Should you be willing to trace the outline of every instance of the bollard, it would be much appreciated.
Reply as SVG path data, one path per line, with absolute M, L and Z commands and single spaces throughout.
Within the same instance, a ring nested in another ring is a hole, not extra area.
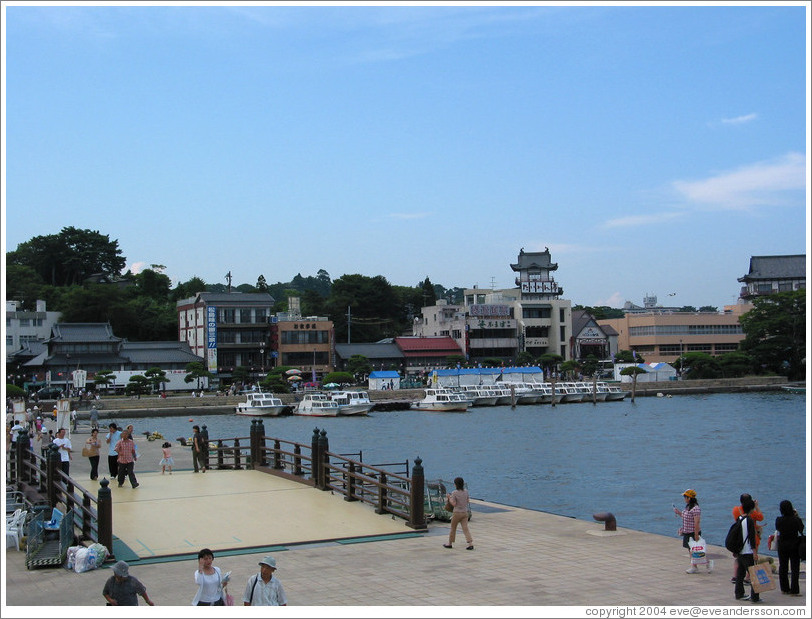
M 344 498 L 345 501 L 357 501 L 356 494 L 356 479 L 355 472 L 356 474 L 355 463 L 351 460 L 349 464 L 349 469 L 347 473 L 348 479 L 347 488 L 347 492 Z
M 593 514 L 593 517 L 596 521 L 605 523 L 605 531 L 617 531 L 616 518 L 612 513 L 606 512 L 599 513 Z
M 250 436 L 250 448 L 251 460 L 255 468 L 259 463 L 259 447 L 257 419 L 251 419 Z
M 223 443 L 222 439 L 218 439 L 217 444 L 217 469 L 225 469 L 224 460 L 223 447 Z
M 422 466 L 422 460 L 418 455 L 415 459 L 412 470 L 410 494 L 410 517 L 407 526 L 414 529 L 426 529 L 425 508 L 424 504 L 425 498 L 425 489 L 424 470 Z
M 258 466 L 263 466 L 263 467 L 267 465 L 266 453 L 265 448 L 265 430 L 263 421 L 259 418 L 257 425 L 257 441 L 259 456 L 258 462 Z
M 319 446 L 319 474 L 317 486 L 322 490 L 329 490 L 329 478 L 330 474 L 328 469 L 329 459 L 328 450 L 329 452 L 329 444 L 326 429 L 322 429 L 318 440 Z
M 381 485 L 380 484 L 378 495 L 378 502 L 374 513 L 380 514 L 384 514 L 388 512 L 386 510 L 388 493 L 386 488 L 387 482 L 387 477 L 385 473 L 381 473 L 379 481 Z
M 210 469 L 209 458 L 209 434 L 208 436 L 207 426 L 203 424 L 200 431 L 202 452 L 203 458 L 203 465 L 206 469 Z
M 234 455 L 235 459 L 234 470 L 240 470 L 244 467 L 241 466 L 241 452 L 240 447 L 239 438 L 234 438 Z
M 294 447 L 294 469 L 293 474 L 297 476 L 302 476 L 303 472 L 302 466 L 301 449 L 300 445 L 297 443 Z
M 56 445 L 51 444 L 48 449 L 47 454 L 47 500 L 50 507 L 56 507 L 57 503 L 56 480 L 58 470 L 60 470 L 60 456 Z
M 100 482 L 100 486 L 97 497 L 98 535 L 98 542 L 107 548 L 108 555 L 104 562 L 111 562 L 116 561 L 113 551 L 112 510 L 112 495 L 107 478 L 103 478 Z
M 320 460 L 319 453 L 319 441 L 318 443 L 320 429 L 317 426 L 313 431 L 313 435 L 311 439 L 311 478 L 314 482 L 314 485 L 318 485 L 318 472 Z

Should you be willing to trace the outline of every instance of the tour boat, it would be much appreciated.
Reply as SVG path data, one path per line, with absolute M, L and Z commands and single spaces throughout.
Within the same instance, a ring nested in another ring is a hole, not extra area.
M 619 401 L 623 400 L 627 396 L 627 392 L 623 390 L 617 385 L 609 385 L 604 382 L 598 382 L 597 384 L 599 389 L 606 389 L 606 401 Z
M 320 393 L 305 393 L 302 399 L 293 411 L 295 415 L 330 417 L 339 415 L 339 404 L 324 394 Z
M 555 391 L 562 394 L 561 403 L 571 403 L 583 401 L 585 396 L 576 386 L 574 382 L 555 382 Z
M 363 391 L 338 391 L 330 393 L 330 398 L 337 403 L 339 408 L 339 415 L 366 415 L 374 405 L 370 400 L 367 392 Z
M 587 402 L 590 401 L 605 401 L 609 391 L 604 391 L 598 387 L 597 383 L 593 383 L 585 381 L 584 382 L 575 382 L 576 387 L 584 394 L 583 401 Z
M 498 398 L 497 394 L 487 387 L 470 385 L 460 387 L 458 391 L 464 398 L 471 399 L 473 402 L 472 406 L 494 406 L 496 403 Z
M 539 403 L 542 398 L 542 392 L 529 383 L 521 382 L 503 381 L 502 385 L 508 389 L 513 388 L 517 404 L 530 404 Z
M 411 410 L 432 411 L 451 411 L 466 412 L 471 406 L 473 402 L 461 394 L 444 388 L 427 388 L 425 397 L 410 404 Z
M 270 393 L 255 392 L 247 394 L 245 402 L 241 402 L 236 405 L 235 409 L 236 415 L 255 416 L 278 416 L 284 412 L 289 407 L 280 398 Z

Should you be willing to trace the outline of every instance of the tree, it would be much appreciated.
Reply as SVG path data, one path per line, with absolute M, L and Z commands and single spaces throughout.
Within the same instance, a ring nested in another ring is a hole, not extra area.
M 250 373 L 249 369 L 245 366 L 240 365 L 236 367 L 232 370 L 232 379 L 236 382 L 243 384 L 245 384 L 249 381 Z
M 356 354 L 351 356 L 347 363 L 347 371 L 351 373 L 357 380 L 361 377 L 367 377 L 373 370 L 372 365 L 367 357 L 359 354 Z
M 699 308 L 699 312 L 709 312 L 716 313 L 718 312 L 718 308 L 714 306 L 702 306 Z
M 580 369 L 580 365 L 577 361 L 573 360 L 568 360 L 561 363 L 560 368 L 561 371 L 564 376 L 574 376 Z
M 393 288 L 383 276 L 368 277 L 356 274 L 342 276 L 333 282 L 331 294 L 326 304 L 327 313 L 335 326 L 335 341 L 347 341 L 348 326 L 347 309 L 351 307 L 351 335 L 353 341 L 372 342 L 388 337 L 393 337 L 402 332 L 405 325 L 403 307 L 399 304 Z
M 446 367 L 449 368 L 461 367 L 465 365 L 466 361 L 464 355 L 448 355 L 445 359 Z
M 171 287 L 171 281 L 169 277 L 152 269 L 146 269 L 141 272 L 133 276 L 134 286 L 131 296 L 145 296 L 168 304 Z
M 117 241 L 111 241 L 107 235 L 101 235 L 98 231 L 82 230 L 72 227 L 65 227 L 57 235 L 38 236 L 19 245 L 15 251 L 7 253 L 7 264 L 33 267 L 43 280 L 55 286 L 66 286 L 81 283 L 92 274 L 103 273 L 115 276 L 119 275 L 126 264 L 126 259 L 121 254 Z
M 149 381 L 144 375 L 135 375 L 130 377 L 129 381 L 125 387 L 125 394 L 130 395 L 136 395 L 140 400 L 140 396 L 148 391 Z
M 740 350 L 751 355 L 764 370 L 786 376 L 792 380 L 801 380 L 805 377 L 806 301 L 806 289 L 795 290 L 755 298 L 753 302 L 753 308 L 740 317 L 739 321 L 746 338 L 740 343 Z
M 351 384 L 354 382 L 354 378 L 352 374 L 348 372 L 334 371 L 336 372 L 331 372 L 326 375 L 323 380 L 324 384 L 334 383 L 339 384 Z
M 537 363 L 548 373 L 556 368 L 560 364 L 564 361 L 564 357 L 560 355 L 552 353 L 545 353 L 538 358 Z
M 638 353 L 628 350 L 620 350 L 615 356 L 614 363 L 645 363 L 644 358 Z
M 631 401 L 633 402 L 635 398 L 636 391 L 637 375 L 643 373 L 647 371 L 637 366 L 629 366 L 620 371 L 620 375 L 627 376 L 632 376 L 633 383 L 631 395 Z
M 21 309 L 35 310 L 36 300 L 45 298 L 43 292 L 48 287 L 43 279 L 40 275 L 33 267 L 24 265 L 7 264 L 6 273 L 6 298 L 10 300 L 16 300 L 21 302 Z
M 736 351 L 734 352 L 726 353 L 716 358 L 722 376 L 726 378 L 741 377 L 756 373 L 756 364 L 754 359 L 748 354 Z
M 532 354 L 526 351 L 522 351 L 517 355 L 516 360 L 516 364 L 520 366 L 526 366 L 530 365 L 534 363 L 534 359 Z
M 7 383 L 6 390 L 6 397 L 13 398 L 21 398 L 27 396 L 26 391 L 22 388 L 18 386 L 13 384 Z
M 199 293 L 207 291 L 207 284 L 200 278 L 194 275 L 191 279 L 184 283 L 178 283 L 172 292 L 171 299 L 174 302 L 194 296 Z
M 215 376 L 210 372 L 209 372 L 202 362 L 191 362 L 186 365 L 185 370 L 187 374 L 184 378 L 184 382 L 190 383 L 196 380 L 197 382 L 197 389 L 200 389 L 200 378 L 206 378 L 211 379 Z
M 585 376 L 593 376 L 598 372 L 599 368 L 599 359 L 594 355 L 588 355 L 584 361 L 582 365 L 582 371 Z
M 420 285 L 422 300 L 421 307 L 428 307 L 436 305 L 437 298 L 435 292 L 435 288 L 431 283 L 428 275 Z
M 101 370 L 96 372 L 94 376 L 94 384 L 97 388 L 101 386 L 106 386 L 115 380 L 115 376 L 112 370 Z
M 160 390 L 162 383 L 166 382 L 167 376 L 165 371 L 158 367 L 152 367 L 145 372 L 145 376 L 148 380 L 152 388 L 152 391 Z
M 722 373 L 717 360 L 709 354 L 702 352 L 689 352 L 684 355 L 683 360 L 683 374 L 685 379 L 711 379 L 720 377 Z

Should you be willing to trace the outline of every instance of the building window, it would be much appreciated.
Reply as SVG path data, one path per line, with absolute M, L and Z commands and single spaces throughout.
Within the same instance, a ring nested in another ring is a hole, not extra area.
M 252 309 L 240 309 L 240 323 L 250 323 L 252 318 Z
M 225 323 L 235 323 L 235 309 L 231 308 L 224 308 L 220 310 L 220 322 Z
M 40 327 L 43 326 L 43 319 L 41 318 L 36 318 L 32 319 L 32 326 L 36 327 Z
M 523 318 L 528 319 L 551 319 L 551 307 L 544 307 L 540 308 L 534 307 L 522 307 L 522 314 Z
M 255 323 L 262 324 L 267 322 L 267 310 L 264 308 L 255 308 Z
M 793 287 L 792 282 L 779 282 L 778 287 L 779 292 L 788 292 L 793 290 Z
M 225 330 L 221 329 L 218 333 L 218 343 L 229 344 L 236 343 L 236 331 L 232 330 Z
M 30 326 L 30 319 L 24 318 L 20 318 L 19 321 L 19 326 L 22 327 L 26 327 Z
M 772 293 L 772 283 L 761 283 L 757 285 L 757 290 L 758 294 L 764 295 L 768 295 Z
M 11 335 L 6 335 L 6 346 L 13 346 L 13 336 Z

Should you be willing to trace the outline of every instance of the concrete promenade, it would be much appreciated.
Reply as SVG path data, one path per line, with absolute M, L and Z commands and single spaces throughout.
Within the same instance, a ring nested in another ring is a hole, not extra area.
M 215 471 L 192 474 L 190 451 L 173 443 L 176 469 L 172 477 L 156 471 L 161 442 L 137 438 L 142 457 L 136 467 L 140 488 L 114 487 L 114 532 L 131 551 L 131 573 L 142 581 L 158 607 L 140 610 L 150 616 L 168 616 L 159 606 L 189 606 L 196 589 L 193 581 L 197 549 L 207 545 L 215 551 L 215 565 L 233 572 L 230 590 L 239 603 L 246 581 L 258 570 L 257 561 L 267 554 L 275 555 L 290 607 L 277 612 L 290 616 L 417 616 L 414 606 L 470 606 L 449 613 L 491 617 L 485 607 L 506 606 L 509 616 L 586 616 L 589 607 L 625 612 L 623 616 L 659 616 L 657 608 L 730 607 L 738 615 L 773 609 L 773 616 L 811 616 L 803 563 L 800 598 L 782 594 L 777 590 L 762 594 L 762 604 L 734 601 L 732 582 L 733 559 L 723 548 L 711 547 L 714 573 L 685 574 L 689 561 L 680 539 L 625 529 L 621 521 L 616 532 L 604 531 L 604 524 L 475 500 L 470 525 L 476 549 L 468 552 L 459 531 L 454 549 L 443 549 L 449 530 L 448 522 L 431 522 L 426 533 L 415 533 L 401 521 L 375 514 L 371 506 L 343 501 L 341 497 L 307 487 L 292 488 L 289 481 L 267 475 L 253 486 L 256 497 L 239 489 L 240 481 L 259 473 L 251 471 Z M 24 553 L 9 549 L 4 556 L 3 617 L 61 615 L 42 606 L 85 607 L 82 616 L 111 616 L 110 609 L 105 610 L 101 590 L 111 571 L 107 567 L 80 574 L 60 568 L 26 571 Z M 88 461 L 79 455 L 85 434 L 72 436 L 77 452 L 70 471 L 78 481 L 87 479 Z M 141 518 L 127 520 L 123 515 L 127 505 L 143 510 Z M 197 610 L 194 614 L 239 612 Z M 176 500 L 191 489 L 194 498 Z M 157 540 L 171 540 L 162 552 Z M 101 473 L 107 475 L 106 460 L 102 457 Z

